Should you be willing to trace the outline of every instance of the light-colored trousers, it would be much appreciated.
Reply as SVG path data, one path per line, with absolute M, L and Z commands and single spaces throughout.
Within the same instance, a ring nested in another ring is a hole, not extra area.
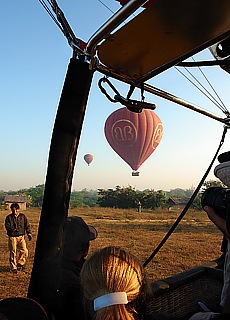
M 28 256 L 28 250 L 26 246 L 25 236 L 23 235 L 24 236 L 13 237 L 9 237 L 8 240 L 8 247 L 10 254 L 9 260 L 11 269 L 17 269 L 17 264 L 24 265 Z M 18 251 L 18 260 L 17 257 L 17 249 Z

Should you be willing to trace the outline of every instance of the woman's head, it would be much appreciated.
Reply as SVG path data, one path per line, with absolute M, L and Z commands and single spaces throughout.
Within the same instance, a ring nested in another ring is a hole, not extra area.
M 81 272 L 81 280 L 85 299 L 89 302 L 94 303 L 94 312 L 96 309 L 96 314 L 95 319 L 134 319 L 133 314 L 137 313 L 138 305 L 141 301 L 145 299 L 146 289 L 146 282 L 144 270 L 141 264 L 136 257 L 119 248 L 111 246 L 102 249 L 94 253 L 85 263 Z

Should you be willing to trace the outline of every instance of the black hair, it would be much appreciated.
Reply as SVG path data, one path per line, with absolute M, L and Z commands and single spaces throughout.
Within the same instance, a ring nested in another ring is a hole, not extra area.
M 14 207 L 17 211 L 20 207 L 18 203 L 12 203 L 10 207 L 11 211 Z

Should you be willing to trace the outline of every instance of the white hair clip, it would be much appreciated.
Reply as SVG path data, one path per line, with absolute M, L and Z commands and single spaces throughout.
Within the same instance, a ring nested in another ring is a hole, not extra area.
M 99 297 L 94 300 L 94 311 L 96 311 L 108 306 L 119 304 L 126 304 L 128 303 L 127 296 L 126 292 L 117 292 L 113 293 L 110 293 Z

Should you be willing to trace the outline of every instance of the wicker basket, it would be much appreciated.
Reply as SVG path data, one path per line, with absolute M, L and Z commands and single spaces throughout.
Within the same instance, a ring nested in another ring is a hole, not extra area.
M 220 298 L 223 282 L 223 271 L 219 269 L 217 263 L 214 261 L 207 264 L 196 267 L 175 276 L 158 281 L 152 283 L 153 297 L 147 304 L 147 314 L 152 315 L 156 318 L 162 319 L 161 314 L 168 314 L 171 318 L 184 320 L 185 319 L 189 319 L 190 316 L 197 312 L 202 311 L 198 304 L 200 300 L 213 311 L 220 312 Z

